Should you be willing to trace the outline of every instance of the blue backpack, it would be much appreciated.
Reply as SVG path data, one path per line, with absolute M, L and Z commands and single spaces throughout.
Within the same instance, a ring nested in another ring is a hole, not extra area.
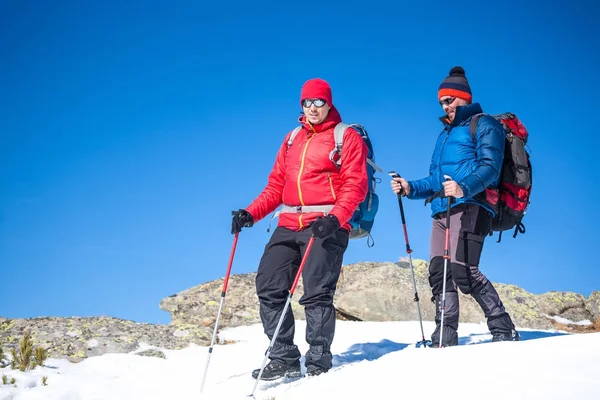
M 375 164 L 374 150 L 371 142 L 366 130 L 362 125 L 356 124 L 347 124 L 339 122 L 334 129 L 334 136 L 336 147 L 330 154 L 330 158 L 339 168 L 341 165 L 341 155 L 343 144 L 343 137 L 347 128 L 353 128 L 360 135 L 367 145 L 368 150 L 367 161 L 368 187 L 368 192 L 364 200 L 358 206 L 349 222 L 352 227 L 350 234 L 350 239 L 356 239 L 368 236 L 367 245 L 371 248 L 374 244 L 371 232 L 374 222 L 375 216 L 378 210 L 379 202 L 378 196 L 375 192 L 376 183 L 382 181 L 374 176 L 375 171 L 383 172 L 384 171 Z M 295 137 L 302 128 L 297 126 L 292 132 L 287 142 L 289 147 Z

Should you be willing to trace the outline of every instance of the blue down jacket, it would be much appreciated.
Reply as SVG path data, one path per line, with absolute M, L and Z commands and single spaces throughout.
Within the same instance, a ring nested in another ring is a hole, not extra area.
M 473 116 L 483 112 L 478 102 L 457 108 L 454 121 L 450 125 L 445 117 L 441 118 L 444 124 L 444 128 L 437 139 L 430 166 L 429 176 L 419 180 L 409 181 L 410 189 L 408 199 L 425 199 L 435 194 L 443 188 L 444 175 L 448 175 L 459 184 L 463 192 L 464 196 L 453 203 L 452 207 L 462 203 L 474 203 L 479 204 L 487 209 L 494 215 L 494 210 L 486 203 L 474 198 L 477 194 L 482 192 L 488 187 L 497 187 L 503 161 L 505 142 L 505 134 L 501 124 L 492 117 L 487 115 L 481 116 L 477 122 L 476 143 L 474 142 L 469 130 L 469 123 Z M 436 197 L 431 203 L 432 216 L 447 210 L 447 198 Z

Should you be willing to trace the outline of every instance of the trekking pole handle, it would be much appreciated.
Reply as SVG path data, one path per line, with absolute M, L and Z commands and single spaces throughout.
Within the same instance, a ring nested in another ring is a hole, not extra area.
M 391 171 L 387 174 L 389 175 L 393 178 L 391 179 L 400 178 L 401 178 L 401 175 L 394 171 Z M 398 196 L 400 196 L 404 193 L 404 189 L 402 185 L 401 186 L 400 191 L 398 194 Z
M 447 181 L 452 181 L 452 180 L 451 176 L 447 175 L 443 175 L 446 182 Z M 448 196 L 448 203 L 451 204 L 453 202 L 454 198 L 450 196 Z M 444 190 L 444 188 L 442 188 L 442 193 Z
M 398 173 L 394 171 L 390 171 L 389 173 L 388 171 L 388 175 L 393 179 L 397 178 L 401 178 L 401 177 Z M 404 191 L 402 185 L 399 194 L 402 194 L 403 192 Z

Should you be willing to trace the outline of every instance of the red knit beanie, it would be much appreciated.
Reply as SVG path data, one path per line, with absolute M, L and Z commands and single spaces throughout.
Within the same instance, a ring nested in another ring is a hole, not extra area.
M 324 80 L 316 78 L 306 81 L 302 88 L 301 93 L 300 104 L 303 100 L 317 98 L 325 100 L 330 107 L 332 106 L 332 93 L 330 85 Z

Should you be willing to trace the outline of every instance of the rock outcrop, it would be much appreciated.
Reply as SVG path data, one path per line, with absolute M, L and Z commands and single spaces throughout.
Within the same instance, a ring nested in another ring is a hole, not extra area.
M 406 260 L 395 263 L 367 262 L 343 266 L 335 298 L 335 305 L 340 317 L 355 320 L 371 321 L 418 320 L 410 266 Z M 559 316 L 573 321 L 594 320 L 600 313 L 600 292 L 595 292 L 587 300 L 583 295 L 569 292 L 550 292 L 538 295 L 530 293 L 515 285 L 495 283 L 502 300 L 517 326 L 522 328 L 545 329 L 553 328 L 552 320 L 547 316 Z M 219 279 L 183 291 L 162 300 L 160 308 L 171 313 L 173 323 L 212 326 L 217 313 L 223 282 Z M 254 285 L 255 273 L 231 276 L 219 325 L 224 328 L 260 322 L 258 303 Z M 414 260 L 415 277 L 422 315 L 425 320 L 433 320 L 435 312 L 428 282 L 428 263 L 422 260 Z M 486 322 L 483 313 L 473 298 L 460 293 L 460 322 Z M 304 291 L 300 281 L 292 301 L 292 308 L 296 318 L 303 319 L 304 313 L 298 302 Z
M 177 349 L 185 347 L 192 343 L 203 345 L 209 344 L 212 332 L 210 328 L 196 325 L 158 325 L 141 323 L 109 317 L 64 318 L 52 317 L 40 317 L 27 319 L 12 319 L 0 318 L 0 346 L 8 353 L 7 349 L 16 346 L 26 330 L 30 332 L 35 346 L 47 349 L 49 357 L 58 358 L 67 358 L 75 363 L 88 357 L 100 355 L 107 353 L 127 353 L 137 350 L 142 343 L 166 349 Z M 158 353 L 146 352 L 142 355 L 155 355 Z
M 152 348 L 177 349 L 193 344 L 209 346 L 221 295 L 223 278 L 193 287 L 163 299 L 160 303 L 160 308 L 170 313 L 173 321 L 168 325 L 148 324 L 108 317 L 66 318 L 42 317 L 27 319 L 14 319 L 0 318 L 0 345 L 8 354 L 10 347 L 15 347 L 25 331 L 30 331 L 35 345 L 47 348 L 50 357 L 63 358 L 76 362 L 88 357 L 111 353 L 137 352 L 140 356 L 165 357 L 160 350 Z M 406 260 L 395 263 L 366 262 L 343 266 L 334 301 L 338 318 L 367 321 L 389 321 L 418 320 L 410 265 Z M 556 326 L 552 317 L 561 317 L 575 322 L 585 320 L 598 321 L 600 317 L 600 291 L 593 292 L 588 298 L 580 294 L 568 292 L 550 292 L 538 295 L 530 293 L 515 285 L 495 283 L 495 287 L 517 326 L 521 328 L 550 329 Z M 231 275 L 218 328 L 232 327 L 260 323 L 258 299 L 255 292 L 255 273 Z M 435 312 L 428 282 L 428 264 L 422 260 L 414 260 L 415 276 L 423 320 L 433 320 Z M 474 299 L 460 293 L 460 322 L 485 322 L 484 315 Z M 292 309 L 297 319 L 304 319 L 304 310 L 298 303 L 304 292 L 301 279 L 292 300 Z M 561 324 L 561 329 L 570 329 Z

